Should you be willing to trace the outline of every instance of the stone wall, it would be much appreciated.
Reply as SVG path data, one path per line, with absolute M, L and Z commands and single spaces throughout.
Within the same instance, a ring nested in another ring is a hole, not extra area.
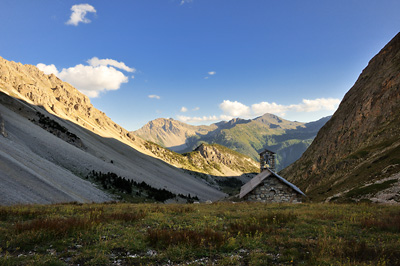
M 266 178 L 263 182 L 252 191 L 247 194 L 244 198 L 244 200 L 251 201 L 256 201 L 268 203 L 279 203 L 286 202 L 297 203 L 302 202 L 302 195 L 298 193 L 289 186 L 281 181 L 277 178 L 273 176 L 269 176 L 271 177 Z

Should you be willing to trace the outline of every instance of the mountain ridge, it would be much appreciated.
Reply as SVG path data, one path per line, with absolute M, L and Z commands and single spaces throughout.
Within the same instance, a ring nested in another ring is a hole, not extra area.
M 234 150 L 258 160 L 258 152 L 265 148 L 274 149 L 277 153 L 278 168 L 283 168 L 299 158 L 309 145 L 319 129 L 330 117 L 321 118 L 320 120 L 308 123 L 295 122 L 286 120 L 275 115 L 267 113 L 254 119 L 244 119 L 238 118 L 227 121 L 223 121 L 206 126 L 193 126 L 176 120 L 160 118 L 149 122 L 140 129 L 133 132 L 138 136 L 164 146 L 174 151 L 184 153 L 192 150 L 202 143 L 216 143 Z M 169 132 L 180 132 L 180 137 L 179 142 L 174 142 Z M 167 130 L 162 126 L 167 124 L 171 127 Z

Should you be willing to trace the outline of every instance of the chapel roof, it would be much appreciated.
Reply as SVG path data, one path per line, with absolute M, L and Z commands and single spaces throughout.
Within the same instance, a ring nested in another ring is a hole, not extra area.
M 259 174 L 257 175 L 248 182 L 242 186 L 240 191 L 239 198 L 243 198 L 245 196 L 257 187 L 257 186 L 261 184 L 263 180 L 264 180 L 270 176 L 274 176 L 297 192 L 298 193 L 304 196 L 306 196 L 299 188 L 285 179 L 274 172 L 267 168 Z

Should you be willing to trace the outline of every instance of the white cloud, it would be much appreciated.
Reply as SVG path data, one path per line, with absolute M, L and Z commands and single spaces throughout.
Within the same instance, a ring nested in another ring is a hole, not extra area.
M 90 23 L 91 21 L 87 18 L 86 17 L 87 12 L 96 13 L 96 11 L 94 7 L 88 4 L 80 4 L 78 5 L 73 5 L 71 8 L 72 13 L 71 14 L 70 19 L 65 23 L 68 25 L 72 25 L 77 26 L 80 22 L 85 23 Z
M 180 110 L 180 112 L 186 112 L 189 110 L 187 108 L 183 106 Z
M 221 119 L 216 116 L 211 116 L 195 117 L 191 117 L 179 115 L 177 117 L 178 121 L 179 120 L 186 123 L 193 123 L 204 122 L 217 121 Z
M 155 99 L 160 99 L 161 97 L 157 95 L 148 95 L 148 98 Z
M 323 110 L 333 111 L 337 109 L 338 105 L 340 104 L 340 100 L 339 99 L 329 98 L 318 98 L 314 100 L 303 99 L 301 104 L 297 105 L 296 104 L 293 108 L 298 112 L 314 112 L 318 111 Z
M 95 67 L 91 66 L 87 66 L 80 64 L 66 69 L 64 68 L 58 75 L 59 78 L 69 83 L 78 89 L 85 94 L 90 97 L 97 97 L 100 92 L 110 90 L 118 90 L 122 83 L 128 83 L 128 78 L 121 72 L 112 67 L 102 66 Z
M 177 116 L 177 119 L 183 122 L 192 123 L 196 123 L 216 121 L 224 120 L 227 121 L 236 117 L 245 118 L 250 118 L 268 113 L 271 113 L 279 116 L 284 117 L 289 113 L 289 115 L 314 112 L 316 113 L 322 111 L 335 111 L 337 108 L 341 100 L 332 98 L 318 98 L 313 100 L 307 99 L 303 99 L 301 103 L 297 104 L 285 105 L 275 103 L 263 102 L 252 104 L 250 107 L 237 101 L 224 100 L 219 106 L 223 113 L 218 116 L 214 115 L 210 116 L 195 117 L 181 116 Z
M 235 101 L 233 102 L 228 100 L 224 100 L 219 106 L 222 111 L 226 114 L 233 117 L 247 117 L 249 114 L 250 116 L 250 108 L 247 106 L 239 102 Z
M 196 107 L 191 110 L 193 111 L 197 111 L 201 109 L 198 107 Z
M 46 74 L 49 75 L 49 74 L 53 74 L 58 75 L 59 72 L 58 71 L 55 65 L 54 64 L 48 65 L 42 64 L 44 63 L 41 63 L 37 64 L 38 69 L 42 71 Z
M 194 0 L 181 0 L 180 5 L 182 5 L 186 3 L 190 3 Z
M 69 83 L 85 94 L 90 97 L 97 97 L 102 92 L 112 90 L 118 90 L 122 83 L 127 83 L 129 79 L 120 71 L 114 67 L 117 67 L 126 71 L 133 72 L 136 70 L 127 66 L 123 62 L 119 62 L 111 59 L 99 59 L 96 57 L 88 60 L 89 65 L 79 64 L 73 67 L 65 68 L 60 71 L 53 65 L 47 65 L 40 63 L 36 66 L 41 70 L 47 74 L 52 73 L 56 74 L 61 79 Z
M 272 113 L 280 116 L 284 116 L 285 114 L 285 112 L 287 112 L 289 108 L 289 106 L 285 106 L 283 105 L 277 104 L 274 102 L 270 103 L 266 102 L 259 102 L 261 103 L 254 104 L 251 106 L 252 112 L 256 115 L 262 115 L 266 113 Z
M 324 110 L 331 111 L 336 110 L 340 102 L 340 99 L 328 98 L 318 98 L 313 100 L 305 99 L 302 100 L 302 103 L 290 105 L 282 105 L 274 103 L 263 102 L 251 105 L 252 112 L 256 115 L 262 115 L 266 113 L 271 113 L 282 116 L 285 116 L 286 112 L 290 111 L 299 112 L 315 112 Z
M 208 74 L 208 76 L 205 76 L 204 79 L 209 79 L 211 75 L 212 76 L 216 74 L 216 72 L 214 71 L 210 71 L 206 74 Z
M 100 59 L 96 57 L 93 57 L 87 61 L 90 65 L 94 67 L 101 66 L 113 66 L 122 70 L 129 72 L 134 72 L 137 71 L 133 68 L 126 66 L 125 63 L 116 61 L 117 60 L 109 59 Z

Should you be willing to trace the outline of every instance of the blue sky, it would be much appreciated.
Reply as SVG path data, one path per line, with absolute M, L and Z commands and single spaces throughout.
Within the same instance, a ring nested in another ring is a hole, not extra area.
M 116 122 L 129 130 L 138 129 L 150 120 L 160 117 L 172 118 L 193 124 L 208 124 L 233 117 L 254 118 L 266 112 L 273 113 L 290 120 L 312 121 L 333 113 L 346 92 L 350 89 L 368 62 L 400 30 L 400 0 L 325 0 L 287 0 L 283 1 L 257 0 L 103 0 L 78 1 L 72 0 L 0 0 L 0 55 L 5 59 L 38 66 L 49 73 L 53 72 L 89 96 L 95 107 L 103 111 Z

